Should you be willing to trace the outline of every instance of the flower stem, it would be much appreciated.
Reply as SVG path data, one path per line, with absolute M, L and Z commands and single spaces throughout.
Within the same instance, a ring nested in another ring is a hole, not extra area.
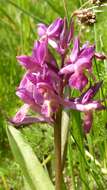
M 63 0 L 64 9 L 66 18 L 67 18 L 67 22 L 69 23 L 69 19 L 67 7 L 67 1 L 65 0 Z
M 61 190 L 62 173 L 61 158 L 61 110 L 57 113 L 56 117 L 56 121 L 54 127 L 54 137 L 55 153 L 55 190 Z

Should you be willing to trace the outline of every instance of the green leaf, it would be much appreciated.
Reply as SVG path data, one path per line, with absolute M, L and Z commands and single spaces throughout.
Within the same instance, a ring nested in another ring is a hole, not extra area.
M 21 134 L 18 130 L 11 126 L 8 126 L 6 132 L 7 130 L 7 134 L 11 148 L 16 160 L 20 166 L 22 170 L 24 176 L 31 189 L 32 190 L 54 190 L 54 187 L 48 176 L 45 172 L 37 158 L 34 153 L 31 147 L 26 143 Z

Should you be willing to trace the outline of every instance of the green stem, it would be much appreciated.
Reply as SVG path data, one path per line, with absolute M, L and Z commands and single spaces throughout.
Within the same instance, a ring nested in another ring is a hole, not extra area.
M 61 111 L 60 109 L 56 116 L 56 121 L 54 127 L 54 137 L 55 153 L 55 190 L 61 190 L 62 173 L 62 169 L 61 158 Z
M 82 0 L 79 0 L 80 6 L 82 6 L 83 2 Z
M 69 23 L 69 19 L 67 7 L 67 1 L 65 0 L 63 0 L 64 9 L 66 18 L 67 18 L 67 22 Z

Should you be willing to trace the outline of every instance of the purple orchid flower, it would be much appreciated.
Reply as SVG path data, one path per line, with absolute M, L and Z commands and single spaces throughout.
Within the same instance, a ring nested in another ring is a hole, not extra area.
M 27 72 L 24 76 L 18 88 L 17 89 L 16 95 L 25 102 L 25 104 L 11 121 L 18 126 L 18 125 L 25 124 L 33 122 L 37 120 L 37 122 L 52 122 L 52 117 L 54 113 L 58 110 L 59 106 L 60 105 L 57 96 L 58 98 L 58 94 L 60 91 L 60 78 L 55 74 L 46 68 L 44 66 L 43 70 L 42 70 L 38 72 Z M 38 119 L 34 117 L 33 118 L 26 116 L 27 113 L 29 109 L 30 108 L 34 111 L 40 114 L 40 119 Z
M 19 127 L 17 126 L 24 125 L 28 125 L 34 123 L 39 123 L 37 122 L 45 123 L 46 121 L 46 119 L 42 118 L 44 117 L 38 117 L 28 116 L 27 114 L 29 110 L 30 106 L 28 104 L 24 104 L 16 114 L 13 118 L 10 119 L 10 122 L 16 126 Z M 50 122 L 48 119 L 47 120 L 47 122 Z
M 62 19 L 58 18 L 49 26 L 42 24 L 38 24 L 38 32 L 40 39 L 34 43 L 33 51 L 31 56 L 21 55 L 23 56 L 17 56 L 17 59 L 22 66 L 27 70 L 20 83 L 15 94 L 25 103 L 16 114 L 10 121 L 16 126 L 25 125 L 37 122 L 48 123 L 53 124 L 55 121 L 56 114 L 61 107 L 67 109 L 78 110 L 76 111 L 84 112 L 84 131 L 89 132 L 92 125 L 93 115 L 93 110 L 100 110 L 105 109 L 101 101 L 93 100 L 93 98 L 98 91 L 101 86 L 102 82 L 97 83 L 92 86 L 79 97 L 70 99 L 64 97 L 64 88 L 68 83 L 70 87 L 72 87 L 82 91 L 84 87 L 88 84 L 88 78 L 84 72 L 84 71 L 88 71 L 89 74 L 92 74 L 92 61 L 93 57 L 97 58 L 101 60 L 105 59 L 105 57 L 99 53 L 95 53 L 95 46 L 89 45 L 89 43 L 84 44 L 80 49 L 80 43 L 77 37 L 74 42 L 74 46 L 69 56 L 67 55 L 69 46 L 73 37 L 73 23 L 71 20 L 69 27 L 68 27 L 66 18 Z M 59 67 L 56 60 L 50 50 L 48 45 L 50 45 L 57 50 L 57 51 L 61 56 L 61 63 L 63 58 L 64 67 L 63 64 Z M 34 113 L 36 112 L 39 116 L 33 116 L 29 115 L 30 108 Z
M 46 25 L 41 23 L 39 24 L 38 25 L 38 34 L 39 36 L 44 38 L 46 36 L 51 39 L 52 38 L 58 38 L 62 30 L 64 21 L 62 20 L 64 19 L 58 18 L 51 24 L 52 25 L 46 26 Z
M 52 67 L 53 69 L 58 70 L 58 67 L 56 61 L 54 57 L 48 48 L 47 40 L 43 40 L 45 41 L 36 41 L 34 44 L 33 52 L 31 56 L 21 55 L 22 56 L 17 56 L 17 59 L 22 66 L 24 66 L 27 70 L 32 71 L 40 71 L 42 69 L 43 65 L 48 64 L 49 64 L 50 68 Z
M 46 40 L 41 42 L 39 41 L 35 42 L 33 50 L 32 56 L 28 56 L 24 55 L 20 56 L 17 56 L 17 59 L 22 66 L 23 66 L 28 70 L 40 70 L 41 66 L 44 64 L 47 53 L 47 42 Z
M 57 19 L 49 26 L 47 26 L 43 24 L 38 24 L 38 33 L 42 40 L 43 39 L 48 39 L 48 42 L 51 46 L 57 50 L 57 52 L 61 54 L 62 55 L 64 54 L 68 47 L 72 38 L 73 38 L 73 33 L 74 29 L 73 25 L 73 21 L 70 22 L 70 27 L 68 28 L 67 24 L 67 20 L 65 17 L 64 20 L 60 18 L 59 18 Z
M 104 108 L 104 107 L 101 103 L 100 101 L 93 100 L 93 98 L 96 94 L 100 88 L 102 84 L 102 80 L 101 82 L 95 83 L 96 84 L 92 86 L 85 91 L 81 96 L 77 98 L 71 99 L 71 101 L 65 102 L 69 105 L 67 106 L 70 107 L 70 103 L 72 108 L 72 102 L 75 104 L 76 108 L 79 112 L 80 111 L 86 112 L 84 111 L 99 110 Z
M 93 98 L 99 90 L 101 88 L 102 82 L 103 81 L 96 83 L 94 83 L 96 84 L 92 86 L 80 96 L 80 97 L 73 100 L 71 101 L 75 102 L 75 103 L 77 106 L 77 110 L 83 111 L 84 112 L 84 116 L 83 123 L 84 131 L 85 133 L 89 133 L 90 130 L 92 126 L 93 118 L 93 110 L 101 110 L 106 108 L 103 106 L 101 101 L 97 101 L 93 100 Z
M 64 23 L 62 31 L 61 31 L 59 39 L 56 43 L 56 49 L 59 54 L 64 55 L 66 52 L 68 48 L 73 37 L 74 31 L 74 24 L 72 20 L 70 21 L 70 25 L 68 29 L 67 19 L 65 17 L 64 19 Z
M 84 73 L 85 69 L 86 70 L 90 72 L 91 72 L 92 68 L 92 59 L 94 55 L 95 47 L 93 46 L 89 46 L 89 45 L 87 42 L 80 50 L 79 40 L 77 37 L 74 42 L 74 46 L 68 60 L 66 60 L 66 65 L 60 70 L 60 74 L 70 75 L 69 80 L 69 86 L 77 89 L 81 91 L 82 91 L 84 87 L 85 87 L 88 82 L 88 79 Z

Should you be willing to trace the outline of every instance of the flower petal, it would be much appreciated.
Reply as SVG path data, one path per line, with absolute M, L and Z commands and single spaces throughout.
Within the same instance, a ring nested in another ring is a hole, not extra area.
M 68 65 L 60 69 L 59 74 L 69 74 L 74 72 L 75 70 L 75 64 L 72 64 Z
M 93 119 L 93 115 L 92 111 L 88 112 L 85 112 L 84 115 L 83 122 L 83 126 L 85 134 L 89 133 L 92 126 Z
M 11 120 L 12 123 L 17 123 L 15 124 L 22 122 L 24 119 L 28 111 L 30 106 L 28 104 L 24 104 L 16 114 Z
M 83 102 L 83 104 L 88 102 L 89 101 L 95 96 L 102 84 L 102 81 L 101 81 L 97 83 L 94 84 L 96 85 L 94 85 L 89 88 L 87 89 L 89 90 L 87 90 L 81 95 L 79 99 L 81 102 L 82 104 Z
M 74 75 L 73 73 L 69 79 L 69 83 L 70 87 L 72 87 L 77 89 L 81 91 L 82 91 L 84 87 L 85 87 L 88 82 L 88 80 L 86 76 L 82 73 L 78 73 L 76 74 L 75 72 Z
M 94 56 L 95 50 L 95 46 L 93 45 L 94 46 L 85 47 L 80 53 L 79 57 L 81 58 L 82 57 L 86 57 L 88 61 L 89 62 L 92 58 Z
M 25 89 L 18 89 L 16 93 L 16 95 L 26 103 L 29 104 L 34 104 L 35 103 L 33 98 L 32 97 L 32 93 L 29 92 Z
M 77 58 L 79 53 L 80 47 L 79 49 L 80 41 L 79 43 L 79 38 L 75 38 L 74 42 L 74 46 L 70 55 L 70 60 L 72 64 L 75 60 L 76 61 Z
M 28 116 L 26 116 L 23 120 L 18 122 L 11 120 L 10 121 L 12 124 L 18 127 L 22 125 L 29 125 L 35 123 L 40 123 L 38 122 L 42 123 L 46 123 L 47 121 L 43 118 L 39 117 L 41 118 L 32 117 Z
M 41 37 L 46 34 L 47 29 L 48 27 L 44 24 L 40 23 L 36 26 L 38 27 L 37 31 L 39 36 Z
M 105 109 L 105 106 L 102 105 L 100 101 L 91 101 L 86 104 L 77 103 L 77 102 L 70 101 L 66 99 L 63 101 L 63 106 L 64 104 L 65 108 L 67 108 L 79 111 L 85 112 L 93 110 L 100 110 Z
M 37 61 L 38 64 L 42 65 L 44 63 L 47 53 L 47 39 L 43 40 L 45 41 L 36 41 L 34 45 L 33 51 L 33 55 Z
M 38 70 L 39 69 L 39 65 L 37 64 L 37 60 L 32 57 L 24 55 L 20 55 L 22 56 L 18 56 L 16 57 L 20 64 L 26 68 L 26 69 L 30 69 L 30 70 L 35 68 L 36 69 Z
M 96 53 L 94 54 L 96 58 L 100 60 L 104 60 L 107 59 L 107 56 L 105 54 L 101 53 L 94 52 Z
M 70 26 L 68 36 L 68 42 L 69 44 L 72 39 L 74 34 L 74 23 L 72 19 L 70 22 Z
M 63 26 L 63 19 L 59 18 L 57 19 L 48 27 L 47 31 L 47 35 L 50 37 L 59 37 L 60 34 Z

